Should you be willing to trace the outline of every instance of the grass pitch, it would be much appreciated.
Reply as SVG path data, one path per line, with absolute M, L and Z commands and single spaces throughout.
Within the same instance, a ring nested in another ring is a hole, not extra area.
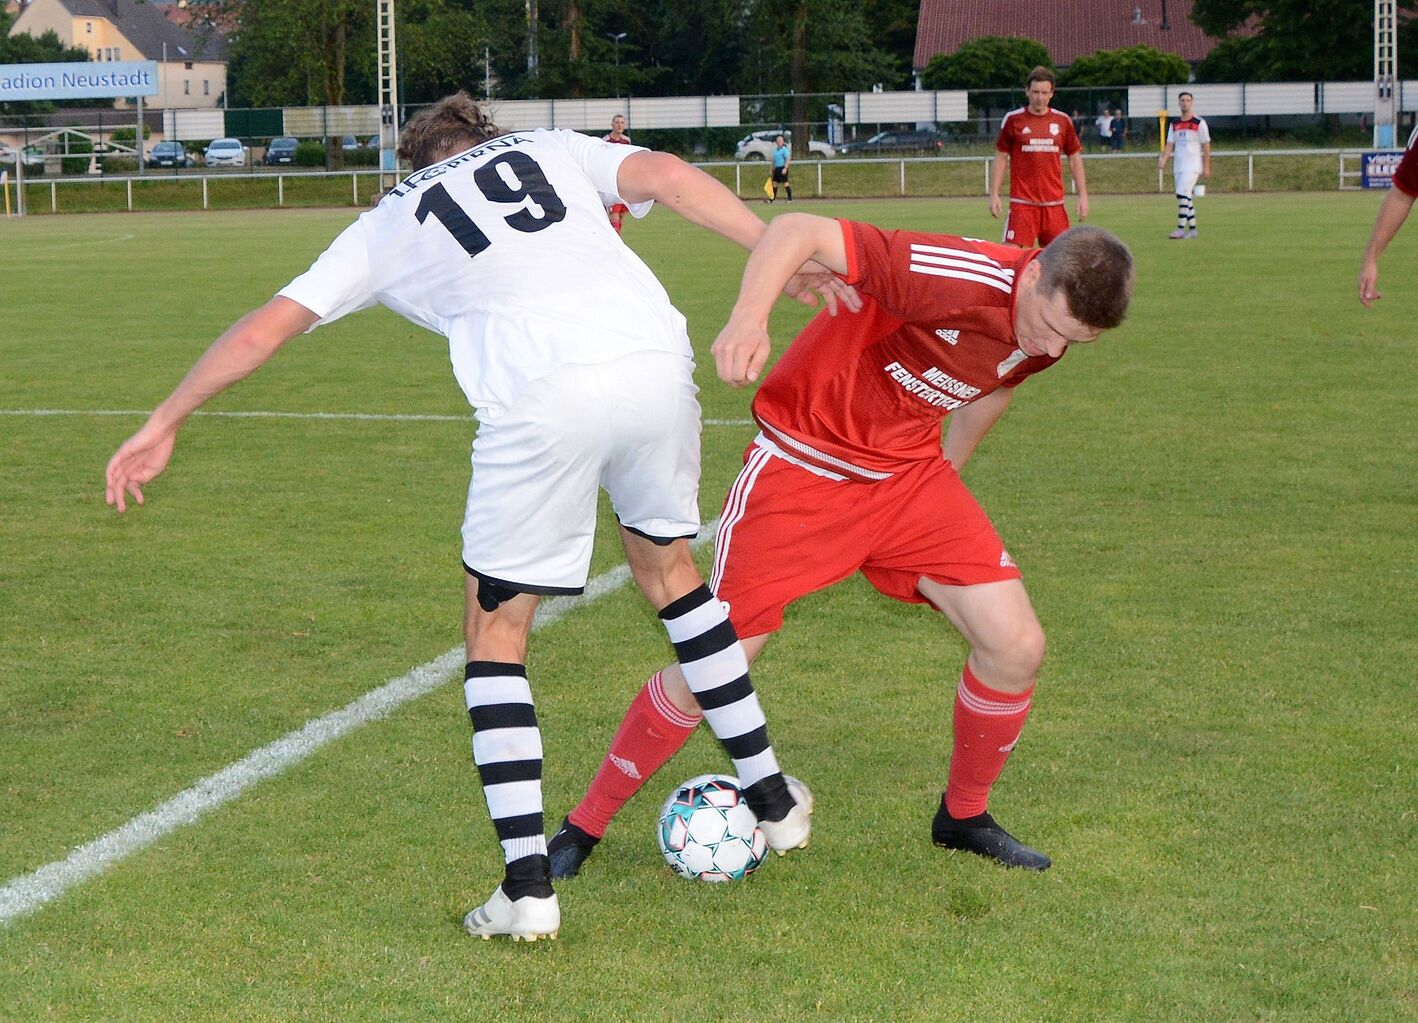
M 530 947 L 467 940 L 458 920 L 496 884 L 501 868 L 470 758 L 461 692 L 453 683 L 330 747 L 0 931 L 0 1020 L 97 1020 L 1411 1020 L 1418 1009 L 1418 741 L 1412 685 L 1418 654 L 1418 393 L 1412 334 L 1418 230 L 1410 226 L 1385 257 L 1381 308 L 1362 311 L 1352 282 L 1377 197 L 1315 194 L 1203 199 L 1200 241 L 1173 244 L 1167 199 L 1096 199 L 1094 218 L 1135 247 L 1138 295 L 1127 325 L 1027 385 L 965 474 L 1019 559 L 1052 645 L 1030 722 L 993 800 L 1001 821 L 1055 857 L 1052 871 L 1031 877 L 930 847 L 927 829 L 948 761 L 949 710 L 964 645 L 934 613 L 887 603 L 858 580 L 801 602 L 754 671 L 783 762 L 818 794 L 814 844 L 737 886 L 691 886 L 660 864 L 650 829 L 660 798 L 679 780 L 726 763 L 702 733 L 622 816 L 581 879 L 562 885 L 561 941 Z M 51 862 L 257 748 L 458 643 L 461 583 L 457 543 L 472 422 L 196 417 L 145 507 L 120 518 L 102 506 L 102 465 L 141 415 L 0 415 L 0 883 Z M 73 217 L 1 223 L 0 410 L 150 409 L 219 330 L 299 273 L 352 215 L 349 211 Z M 670 652 L 650 611 L 625 589 L 537 633 L 529 665 L 546 737 L 549 825 L 580 796 L 630 696 Z M 464 415 L 441 341 L 382 311 L 358 315 L 299 340 L 212 410 Z M 719 385 L 706 352 L 735 294 L 742 255 L 660 211 L 625 234 L 661 276 L 692 325 L 707 418 L 745 420 L 750 396 Z M 799 204 L 798 209 L 996 238 L 981 200 Z M 714 516 L 753 428 L 706 427 L 702 508 Z M 779 351 L 806 315 L 785 302 L 774 324 Z M 606 517 L 594 572 L 619 562 Z

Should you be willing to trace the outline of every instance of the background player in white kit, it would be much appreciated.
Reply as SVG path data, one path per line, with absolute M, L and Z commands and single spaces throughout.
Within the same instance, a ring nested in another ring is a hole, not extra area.
M 1211 146 L 1208 126 L 1204 119 L 1193 115 L 1193 94 L 1183 91 L 1178 96 L 1181 116 L 1169 125 L 1164 152 L 1159 158 L 1159 169 L 1164 168 L 1168 159 L 1175 153 L 1174 173 L 1175 191 L 1178 208 L 1178 227 L 1168 236 L 1173 240 L 1197 237 L 1197 224 L 1193 199 L 1198 177 L 1207 178 L 1210 174 Z
M 581 593 L 589 571 L 598 486 L 610 493 L 632 574 L 662 619 L 700 702 L 719 708 L 708 720 L 728 752 L 771 846 L 780 851 L 806 844 L 809 830 L 807 793 L 779 771 L 740 644 L 721 606 L 705 586 L 685 542 L 698 532 L 699 414 L 685 323 L 652 273 L 618 238 L 605 218 L 602 196 L 624 202 L 640 217 L 656 199 L 695 222 L 751 249 L 766 228 L 725 187 L 674 157 L 563 131 L 499 132 L 472 100 L 459 93 L 410 121 L 400 140 L 400 155 L 417 169 L 339 236 L 309 270 L 222 335 L 137 433 L 121 446 L 106 467 L 106 500 L 120 510 L 166 467 L 181 423 L 206 400 L 253 372 L 296 334 L 379 302 L 447 338 L 455 376 L 479 418 L 463 536 L 467 594 L 465 695 L 474 728 L 473 751 L 506 864 L 504 880 L 485 905 L 468 913 L 464 927 L 476 936 L 555 937 L 561 918 L 547 863 L 541 796 L 542 745 L 524 665 L 527 640 L 539 595 Z M 626 314 L 609 326 L 584 313 L 609 301 Z M 831 306 L 841 287 L 824 274 L 817 277 Z M 787 290 L 811 305 L 802 277 Z

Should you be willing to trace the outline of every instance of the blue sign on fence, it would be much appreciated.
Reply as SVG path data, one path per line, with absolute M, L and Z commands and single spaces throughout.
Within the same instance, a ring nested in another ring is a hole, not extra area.
M 158 73 L 156 61 L 131 61 L 127 62 L 102 62 L 44 63 L 0 65 L 0 102 L 28 100 L 107 98 L 146 96 L 158 94 Z
M 1400 151 L 1387 151 L 1385 152 L 1366 152 L 1362 154 L 1361 166 L 1362 174 L 1362 187 L 1384 189 L 1391 188 L 1393 176 L 1404 154 Z

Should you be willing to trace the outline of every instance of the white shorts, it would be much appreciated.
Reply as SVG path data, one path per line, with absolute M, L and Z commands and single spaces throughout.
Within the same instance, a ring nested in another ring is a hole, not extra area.
M 645 350 L 607 363 L 565 366 L 529 384 L 512 403 L 481 421 L 471 450 L 472 476 L 462 531 L 464 567 L 470 574 L 519 592 L 543 594 L 581 593 L 588 576 L 596 524 L 598 489 L 606 489 L 621 525 L 650 539 L 664 542 L 696 536 L 699 528 L 700 410 L 689 357 Z
M 1193 197 L 1194 191 L 1199 175 L 1199 171 L 1190 171 L 1186 173 L 1174 174 L 1175 192 L 1177 196 Z

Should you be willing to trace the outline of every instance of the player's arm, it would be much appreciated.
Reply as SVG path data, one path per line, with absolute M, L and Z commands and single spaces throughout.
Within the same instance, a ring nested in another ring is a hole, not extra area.
M 617 174 L 617 187 L 620 197 L 631 203 L 660 202 L 686 219 L 750 250 L 754 249 L 765 234 L 766 226 L 743 202 L 722 184 L 702 171 L 668 153 L 642 151 L 631 155 L 621 162 Z M 803 266 L 801 260 L 780 284 L 778 290 L 808 306 L 816 306 L 820 294 L 830 314 L 836 315 L 839 303 L 854 311 L 862 304 L 855 292 L 820 266 Z
M 961 471 L 977 446 L 998 421 L 1012 401 L 1014 388 L 1000 387 L 986 395 L 954 411 L 948 417 L 942 453 L 957 471 Z
M 1079 221 L 1086 220 L 1089 212 L 1089 203 L 1083 155 L 1081 149 L 1068 156 L 1070 170 L 1077 193 L 1077 210 Z
M 747 263 L 739 296 L 728 323 L 719 335 L 711 349 L 720 378 L 733 386 L 738 387 L 757 380 L 771 350 L 767 327 L 768 315 L 779 292 L 805 262 L 813 261 L 838 274 L 848 273 L 846 246 L 841 223 L 815 214 L 782 214 L 772 221 Z
M 1202 143 L 1203 164 L 1201 173 L 1201 177 L 1205 178 L 1209 178 L 1211 171 L 1211 144 L 1209 140 Z
M 1367 307 L 1371 307 L 1373 302 L 1382 297 L 1377 289 L 1378 271 L 1378 259 L 1409 216 L 1416 198 L 1395 186 L 1387 194 L 1381 206 L 1362 260 L 1358 283 L 1360 301 Z
M 106 502 L 121 512 L 126 510 L 125 493 L 141 505 L 144 501 L 141 487 L 164 471 L 173 450 L 177 431 L 189 415 L 213 396 L 252 373 L 270 359 L 286 341 L 312 327 L 320 317 L 295 301 L 279 296 L 234 323 L 206 351 L 169 396 L 156 409 L 141 429 L 120 446 L 106 467 Z
M 1159 169 L 1165 168 L 1166 163 L 1171 157 L 1173 152 L 1174 144 L 1170 137 L 1166 143 L 1162 154 L 1159 158 Z
M 1001 190 L 1006 170 L 1007 154 L 997 149 L 994 156 L 991 178 L 991 183 L 989 199 L 989 210 L 992 217 L 998 219 L 1002 213 Z

